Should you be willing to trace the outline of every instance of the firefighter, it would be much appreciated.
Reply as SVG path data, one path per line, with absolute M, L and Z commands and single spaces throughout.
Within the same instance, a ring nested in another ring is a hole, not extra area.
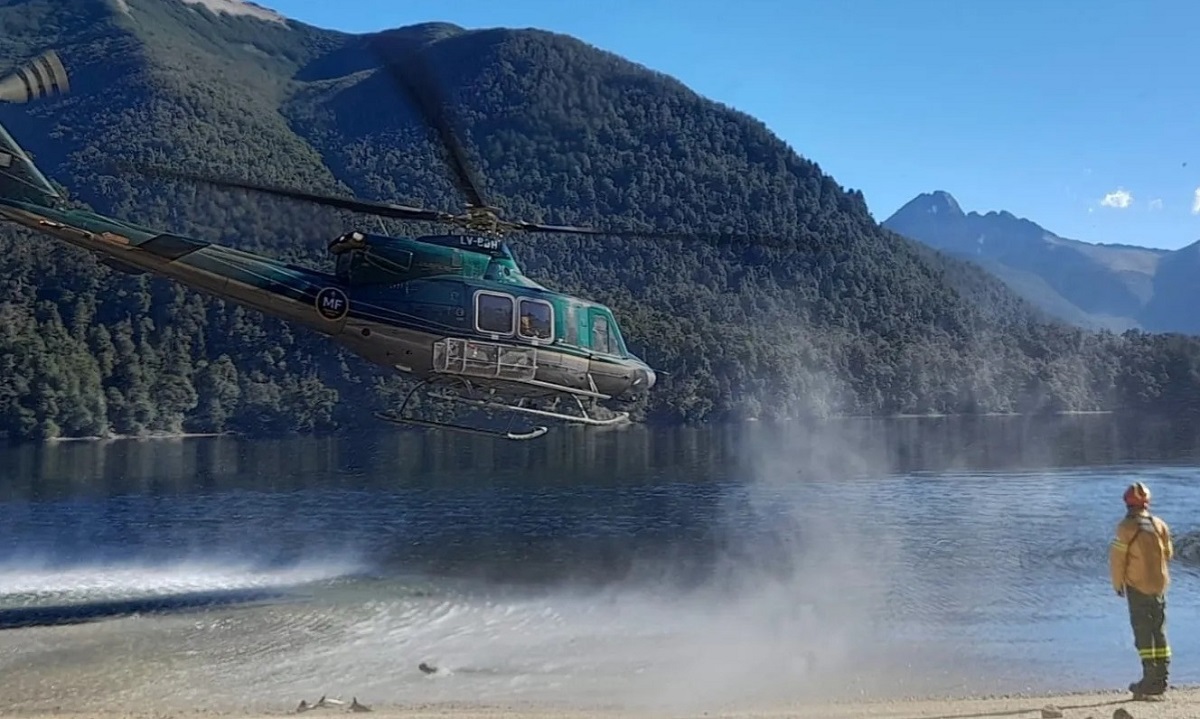
M 1149 512 L 1150 490 L 1143 482 L 1135 482 L 1126 489 L 1123 497 L 1127 512 L 1118 524 L 1109 552 L 1111 583 L 1117 595 L 1126 598 L 1136 646 L 1142 663 L 1142 679 L 1129 685 L 1129 690 L 1136 695 L 1152 696 L 1165 693 L 1168 681 L 1168 670 L 1171 654 L 1165 631 L 1166 594 L 1169 584 L 1168 562 L 1173 558 L 1173 544 L 1168 524 Z

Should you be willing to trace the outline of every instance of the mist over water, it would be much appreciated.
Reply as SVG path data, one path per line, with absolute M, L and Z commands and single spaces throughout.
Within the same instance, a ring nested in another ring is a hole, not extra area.
M 0 450 L 0 465 L 13 470 L 0 486 L 0 627 L 33 617 L 45 626 L 0 630 L 0 669 L 19 706 L 121 707 L 148 698 L 181 706 L 289 708 L 324 694 L 381 703 L 451 700 L 598 703 L 697 710 L 735 704 L 823 697 L 1124 686 L 1137 668 L 1123 608 L 1107 588 L 1106 549 L 1123 487 L 1135 475 L 1153 486 L 1157 510 L 1182 536 L 1199 506 L 1194 435 L 1172 425 L 1173 442 L 1145 420 L 1123 427 L 1104 417 L 1049 420 L 863 422 L 838 426 L 629 431 L 555 437 L 520 445 L 439 435 L 389 435 L 339 440 L 234 441 L 230 440 L 61 445 Z M 1198 650 L 1190 622 L 1196 578 L 1188 565 L 1178 565 L 1169 626 L 1177 655 Z M 436 675 L 417 671 L 422 660 L 440 667 Z M 1191 681 L 1183 664 L 1175 681 Z

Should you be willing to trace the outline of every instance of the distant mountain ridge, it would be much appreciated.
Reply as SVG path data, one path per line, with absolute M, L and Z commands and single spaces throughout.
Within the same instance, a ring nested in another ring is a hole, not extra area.
M 1093 243 L 1062 237 L 1036 223 L 1006 211 L 964 212 L 955 198 L 944 190 L 919 194 L 882 223 L 888 229 L 952 255 L 974 261 L 998 277 L 1022 297 L 1053 316 L 1082 327 L 1120 332 L 1134 327 L 1149 331 L 1200 334 L 1200 317 L 1191 309 L 1200 298 L 1194 275 L 1200 267 L 1200 242 L 1174 251 L 1120 244 Z

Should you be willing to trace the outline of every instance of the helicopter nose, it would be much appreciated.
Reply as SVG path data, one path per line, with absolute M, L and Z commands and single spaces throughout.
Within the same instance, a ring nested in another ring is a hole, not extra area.
M 642 378 L 640 385 L 644 386 L 644 391 L 649 391 L 656 384 L 657 376 L 654 370 L 647 366 L 641 370 Z

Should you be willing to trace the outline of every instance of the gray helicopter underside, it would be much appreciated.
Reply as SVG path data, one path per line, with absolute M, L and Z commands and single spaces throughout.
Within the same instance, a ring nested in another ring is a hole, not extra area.
M 513 429 L 513 415 L 593 426 L 610 426 L 628 421 L 628 412 L 613 412 L 596 403 L 613 397 L 601 391 L 598 384 L 624 391 L 635 379 L 635 371 L 615 366 L 596 383 L 592 370 L 600 364 L 583 357 L 544 348 L 518 346 L 459 337 L 445 337 L 419 330 L 348 318 L 335 341 L 372 362 L 409 374 L 422 380 L 408 393 L 397 410 L 376 414 L 379 418 L 397 424 L 456 430 L 517 440 L 535 439 L 549 431 L 544 425 Z M 509 417 L 507 429 L 491 430 L 405 413 L 413 399 L 418 397 Z

